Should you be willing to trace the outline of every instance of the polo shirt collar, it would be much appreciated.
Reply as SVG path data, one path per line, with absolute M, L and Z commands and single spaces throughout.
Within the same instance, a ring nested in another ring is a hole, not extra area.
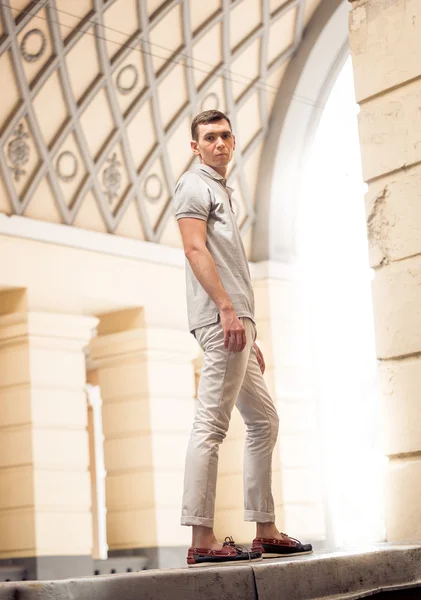
M 200 163 L 200 164 L 195 165 L 195 169 L 201 170 L 205 172 L 214 179 L 226 182 L 226 179 L 215 170 L 211 167 L 205 164 Z
M 219 181 L 226 187 L 227 190 L 230 194 L 235 190 L 227 185 L 227 179 L 226 179 L 220 174 L 211 167 L 205 164 L 200 163 L 200 164 L 195 165 L 195 169 L 204 171 L 207 174 L 212 178 Z

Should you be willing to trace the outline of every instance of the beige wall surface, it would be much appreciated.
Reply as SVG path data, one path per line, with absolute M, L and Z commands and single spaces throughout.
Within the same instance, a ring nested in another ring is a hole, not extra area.
M 185 451 L 194 412 L 195 370 L 200 369 L 201 352 L 186 324 L 184 253 L 140 242 L 129 243 L 132 256 L 128 256 L 127 240 L 113 236 L 121 254 L 109 254 L 107 234 L 87 234 L 84 248 L 63 245 L 74 235 L 70 229 L 14 217 L 4 225 L 16 235 L 0 235 L 0 282 L 3 331 L 9 331 L 17 319 L 37 318 L 38 335 L 43 335 L 45 349 L 35 346 L 35 337 L 2 350 L 0 441 L 1 447 L 0 483 L 8 504 L 0 515 L 4 522 L 0 548 L 3 556 L 28 555 L 30 545 L 34 553 L 92 553 L 92 535 L 87 426 L 88 411 L 84 388 L 87 355 L 89 368 L 95 370 L 101 390 L 106 477 L 107 543 L 111 551 L 127 548 L 189 545 L 190 530 L 179 525 Z M 318 486 L 314 486 L 314 455 L 292 450 L 311 434 L 305 393 L 300 387 L 300 365 L 293 314 L 296 300 L 293 284 L 264 265 L 254 265 L 258 332 L 258 341 L 266 357 L 266 381 L 283 418 L 279 446 L 275 449 L 273 483 L 279 526 L 311 539 L 322 539 L 325 534 Z M 244 427 L 236 411 L 226 442 L 222 446 L 218 485 L 216 530 L 219 536 L 235 530 L 236 539 L 245 543 L 254 536 L 253 525 L 243 523 L 242 466 Z M 56 519 L 69 510 L 74 517 L 72 532 L 83 530 L 83 537 L 68 537 L 68 547 L 63 546 L 62 532 L 69 526 Z M 25 542 L 14 536 L 16 548 L 6 545 L 13 529 L 25 526 L 25 536 L 41 536 L 43 543 Z M 48 464 L 60 486 L 48 497 L 51 480 L 44 474 Z M 27 226 L 31 225 L 31 236 L 54 239 L 58 233 L 62 244 L 29 239 Z M 238 489 L 233 502 L 223 502 L 226 487 Z M 81 327 L 86 327 L 82 344 L 71 341 Z M 25 506 L 26 521 L 14 516 L 19 505 Z M 25 385 L 9 380 L 14 372 L 24 379 Z M 54 527 L 49 528 L 48 514 L 54 515 Z M 48 343 L 54 327 L 59 329 Z M 19 494 L 13 485 L 20 481 Z M 44 503 L 51 508 L 44 514 Z M 70 508 L 70 497 L 76 509 Z
M 191 163 L 189 123 L 194 114 L 209 107 L 228 111 L 237 135 L 237 151 L 229 176 L 235 191 L 236 213 L 249 257 L 256 206 L 259 162 L 275 97 L 287 67 L 320 1 L 288 2 L 251 0 L 198 2 L 114 0 L 103 2 L 59 0 L 32 4 L 29 16 L 22 1 L 1 8 L 0 80 L 9 83 L 1 88 L 0 111 L 0 355 L 0 557 L 58 554 L 91 554 L 93 545 L 85 387 L 86 361 L 96 369 L 102 393 L 107 504 L 107 534 L 110 549 L 188 545 L 189 530 L 178 525 L 185 450 L 194 408 L 195 374 L 201 353 L 187 329 L 183 256 L 179 231 L 172 214 L 171 199 L 176 180 Z M 296 316 L 297 287 L 289 278 L 263 269 L 255 281 L 260 343 L 267 359 L 266 381 L 281 415 L 282 429 L 274 460 L 274 493 L 280 526 L 300 536 L 322 539 L 326 532 L 312 444 L 315 439 L 314 408 L 301 384 L 305 370 L 298 353 L 304 341 Z M 237 415 L 221 452 L 217 528 L 219 535 L 235 528 L 237 540 L 248 542 L 253 529 L 242 521 L 242 491 L 226 504 L 224 489 L 240 486 L 244 428 Z
M 421 48 L 421 4 L 416 0 L 368 0 L 353 2 L 350 17 L 350 39 L 357 99 L 360 105 L 359 124 L 364 178 L 368 185 L 366 200 L 370 262 L 375 271 L 373 293 L 377 354 L 381 360 L 380 377 L 383 405 L 383 428 L 384 450 L 390 458 L 387 487 L 387 534 L 389 541 L 419 539 L 421 530 L 421 509 L 419 499 L 419 480 L 421 443 L 418 418 L 421 339 L 420 334 L 421 230 L 418 216 L 420 195 L 419 166 L 421 159 L 421 134 L 419 112 L 421 93 L 421 65 L 419 59 Z
M 98 324 L 98 341 L 108 339 L 101 352 L 118 365 L 118 378 L 114 378 L 115 366 L 104 366 L 102 358 L 99 371 L 104 404 L 105 461 L 109 474 L 107 485 L 109 508 L 109 547 L 114 548 L 179 544 L 175 534 L 156 536 L 158 506 L 155 502 L 152 444 L 147 447 L 142 441 L 142 430 L 150 431 L 149 404 L 156 413 L 155 462 L 160 446 L 163 454 L 171 443 L 179 444 L 178 411 L 169 412 L 165 405 L 172 397 L 177 378 L 185 387 L 186 398 L 176 404 L 190 412 L 193 405 L 193 359 L 197 351 L 192 337 L 187 330 L 184 290 L 184 266 L 170 266 L 14 237 L 2 235 L 0 239 L 1 275 L 0 316 L 0 498 L 0 554 L 2 558 L 38 555 L 91 555 L 93 546 L 87 422 L 88 411 L 85 392 L 86 348 Z M 134 325 L 130 318 L 119 323 L 124 333 L 114 333 L 103 314 L 127 306 L 130 315 L 134 307 L 142 307 L 142 322 L 133 333 L 143 328 L 143 336 L 129 335 Z M 153 331 L 158 331 L 163 358 L 156 357 L 154 348 L 146 362 L 141 356 L 145 327 L 149 330 L 149 342 Z M 178 364 L 182 344 L 189 348 L 185 368 Z M 129 474 L 137 464 L 141 469 L 140 476 L 136 481 Z M 167 522 L 179 523 L 174 511 L 167 518 Z M 173 339 L 173 350 L 166 349 L 166 338 Z M 169 418 L 167 424 L 159 426 L 159 415 Z M 137 519 L 137 510 L 143 511 L 146 521 Z M 168 364 L 169 352 L 174 354 L 174 365 Z M 122 504 L 122 510 L 117 515 L 114 508 Z M 187 420 L 182 431 L 187 436 Z M 159 466 L 171 472 L 172 466 Z

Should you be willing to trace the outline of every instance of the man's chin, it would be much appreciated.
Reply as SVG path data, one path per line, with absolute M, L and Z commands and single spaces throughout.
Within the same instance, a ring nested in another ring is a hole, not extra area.
M 230 163 L 231 159 L 231 157 L 227 156 L 220 156 L 222 157 L 217 157 L 217 160 L 214 161 L 214 165 L 219 167 L 223 167 L 228 165 Z

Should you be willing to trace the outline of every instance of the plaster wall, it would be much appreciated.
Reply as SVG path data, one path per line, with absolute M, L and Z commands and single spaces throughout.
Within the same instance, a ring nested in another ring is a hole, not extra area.
M 84 391 L 86 364 L 94 370 L 101 389 L 106 478 L 107 542 L 110 551 L 119 553 L 141 548 L 187 548 L 191 531 L 179 525 L 185 451 L 194 411 L 195 375 L 200 367 L 201 352 L 186 324 L 184 252 L 144 242 L 127 240 L 105 234 L 88 232 L 83 236 L 73 228 L 17 217 L 0 217 L 0 253 L 1 327 L 2 339 L 16 337 L 15 320 L 29 321 L 36 314 L 37 336 L 27 331 L 18 343 L 3 345 L 0 424 L 1 558 L 60 555 L 91 556 L 96 545 L 93 539 L 87 427 L 88 409 Z M 298 378 L 301 366 L 296 345 L 298 329 L 291 316 L 296 299 L 296 283 L 289 280 L 292 273 L 276 264 L 251 264 L 256 297 L 258 336 L 267 363 L 266 380 L 280 412 L 282 423 L 279 443 L 274 454 L 274 493 L 279 526 L 312 540 L 323 539 L 325 533 L 319 488 L 314 484 L 312 447 L 302 446 L 316 426 L 311 416 L 303 425 L 296 409 L 306 400 Z M 243 523 L 242 460 L 245 430 L 237 412 L 221 452 L 218 485 L 216 530 L 219 536 L 233 533 L 239 542 L 249 542 L 254 536 L 253 525 Z M 48 349 L 38 349 L 39 338 Z

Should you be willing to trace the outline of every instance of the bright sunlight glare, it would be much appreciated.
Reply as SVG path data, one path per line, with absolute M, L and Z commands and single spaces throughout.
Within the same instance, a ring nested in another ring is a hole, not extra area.
M 321 430 L 327 506 L 327 520 L 331 541 L 338 547 L 347 547 L 384 540 L 383 480 L 386 460 L 381 454 L 379 402 L 376 387 L 376 364 L 370 282 L 372 273 L 368 266 L 364 197 L 357 124 L 357 108 L 354 91 L 351 59 L 348 59 L 334 86 L 325 108 L 315 138 L 306 172 L 300 211 L 300 252 L 305 269 L 306 293 L 309 305 Z

